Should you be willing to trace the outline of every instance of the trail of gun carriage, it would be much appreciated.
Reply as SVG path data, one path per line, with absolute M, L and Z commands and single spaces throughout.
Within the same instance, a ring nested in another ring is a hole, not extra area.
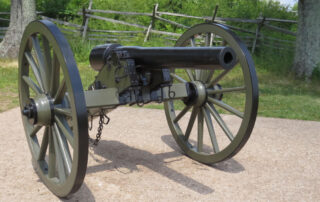
M 315 0 L 305 1 L 297 0 L 292 7 L 273 0 L 237 1 L 208 0 L 188 1 L 153 0 L 117 1 L 69 0 L 50 1 L 18 0 L 2 0 L 0 7 L 0 108 L 1 147 L 0 170 L 1 184 L 0 201 L 42 201 L 46 200 L 89 201 L 320 201 L 320 135 L 320 14 L 320 2 Z

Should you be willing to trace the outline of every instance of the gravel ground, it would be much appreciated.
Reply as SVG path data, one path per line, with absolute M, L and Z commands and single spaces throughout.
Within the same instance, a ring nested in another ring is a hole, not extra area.
M 166 122 L 164 112 L 160 110 L 129 108 L 119 108 L 109 114 L 111 122 L 104 131 L 101 142 L 98 147 L 90 149 L 88 168 L 84 184 L 78 192 L 65 201 L 209 201 L 320 201 L 320 122 L 278 119 L 270 118 L 258 118 L 252 135 L 245 147 L 233 158 L 224 162 L 211 166 L 203 165 L 184 156 L 172 138 Z M 53 195 L 41 182 L 33 170 L 31 163 L 31 157 L 24 134 L 20 116 L 18 108 L 0 114 L 0 135 L 2 140 L 0 144 L 0 201 L 58 201 L 62 200 Z

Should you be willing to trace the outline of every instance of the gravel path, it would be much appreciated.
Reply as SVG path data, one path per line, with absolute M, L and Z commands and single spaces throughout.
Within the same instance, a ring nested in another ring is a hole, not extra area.
M 119 108 L 109 114 L 111 121 L 110 125 L 105 129 L 99 146 L 90 150 L 88 167 L 85 182 L 79 191 L 68 200 L 71 201 L 212 201 L 320 201 L 320 122 L 303 121 L 268 118 L 258 118 L 252 136 L 242 150 L 232 159 L 213 166 L 204 165 L 190 159 L 182 154 L 170 134 L 163 111 L 157 110 L 130 108 Z M 0 114 L 0 135 L 2 140 L 0 144 L 0 201 L 60 201 L 39 180 L 32 168 L 31 157 L 24 134 L 20 116 L 18 108 Z

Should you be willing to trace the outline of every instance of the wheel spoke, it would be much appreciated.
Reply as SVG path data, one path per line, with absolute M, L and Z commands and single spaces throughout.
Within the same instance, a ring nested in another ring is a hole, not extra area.
M 33 127 L 32 131 L 30 133 L 30 137 L 31 137 L 35 136 L 38 131 L 43 127 L 38 125 L 34 127 Z
M 227 88 L 219 89 L 207 89 L 207 93 L 210 94 L 208 95 L 221 93 L 234 92 L 244 92 L 246 89 L 246 87 L 244 86 L 240 87 Z
M 53 52 L 52 69 L 51 75 L 50 90 L 50 95 L 53 96 L 55 95 L 57 91 L 59 86 L 60 74 L 60 65 L 57 57 L 55 53 L 56 52 Z
M 202 81 L 206 83 L 212 76 L 214 71 L 212 70 L 203 70 L 201 76 L 200 75 L 201 81 Z M 206 33 L 205 42 L 205 46 L 208 47 L 212 47 L 213 40 L 214 38 L 214 34 L 212 33 Z
M 191 81 L 198 80 L 200 79 L 200 74 L 201 70 L 195 70 L 195 78 L 192 76 L 192 74 L 191 70 L 188 70 L 187 68 L 187 72 Z M 190 42 L 191 47 L 196 47 L 195 37 L 193 37 L 195 36 L 191 37 Z
M 188 82 L 179 76 L 173 73 L 170 73 L 171 76 L 175 79 L 183 83 L 187 83 Z
M 205 42 L 204 46 L 209 47 L 210 47 L 210 43 L 211 33 L 206 33 L 205 36 Z
M 241 112 L 236 109 L 235 109 L 229 105 L 219 100 L 212 98 L 208 97 L 208 101 L 219 106 L 220 107 L 230 112 L 243 119 L 244 117 L 244 113 Z
M 188 112 L 191 107 L 192 106 L 186 106 L 176 117 L 174 120 L 174 123 L 176 123 Z
M 211 34 L 210 43 L 212 47 L 213 45 L 213 43 L 216 35 L 212 33 Z
M 58 114 L 70 117 L 72 117 L 71 110 L 70 108 L 64 108 L 56 107 L 55 105 L 54 110 L 54 112 Z
M 66 177 L 66 175 L 65 171 L 63 158 L 61 153 L 61 147 L 60 149 L 59 144 L 57 138 L 57 134 L 56 134 L 54 135 L 53 136 L 54 141 L 54 145 L 56 156 L 56 160 L 58 171 L 58 175 L 60 182 L 61 182 L 65 181 Z
M 73 149 L 74 145 L 74 141 L 73 134 L 71 130 L 67 124 L 62 123 L 62 121 L 59 117 L 55 115 L 54 118 L 57 124 L 57 125 L 63 134 L 65 136 L 72 147 Z
M 229 70 L 225 70 L 219 75 L 214 79 L 213 77 L 208 83 L 207 86 L 213 86 L 217 84 L 230 70 L 229 68 Z
M 56 156 L 55 152 L 54 139 L 52 131 L 52 129 L 50 126 L 49 131 L 49 166 L 48 177 L 51 178 L 55 177 L 56 167 Z
M 206 33 L 205 42 L 205 46 L 207 47 L 211 47 L 212 45 L 212 40 L 211 39 L 213 35 L 212 33 Z
M 39 41 L 36 35 L 31 36 L 32 40 L 33 47 L 35 51 L 36 55 L 39 65 L 39 69 L 41 77 L 43 82 L 43 86 L 45 91 L 48 91 L 49 89 L 48 71 L 46 66 L 45 63 L 44 57 L 42 53 Z
M 33 73 L 37 81 L 40 86 L 41 90 L 44 91 L 43 84 L 43 82 L 40 75 L 38 66 L 37 65 L 35 62 L 34 58 L 33 57 L 30 52 L 25 52 L 25 56 L 28 61 L 28 62 L 30 65 Z
M 38 95 L 43 93 L 39 87 L 32 81 L 30 77 L 27 76 L 23 76 L 23 79 L 30 88 Z
M 54 97 L 54 104 L 56 104 L 61 103 L 63 98 L 65 94 L 67 89 L 66 88 L 66 81 L 64 78 L 62 82 L 60 85 L 58 90 L 57 91 L 56 95 Z
M 49 130 L 52 130 L 48 127 L 46 127 L 45 130 L 45 132 L 44 132 L 42 141 L 38 157 L 37 161 L 38 160 L 44 160 L 46 153 L 49 141 Z
M 209 71 L 206 70 L 196 70 L 199 71 L 199 80 L 201 81 L 205 81 L 205 77 L 207 76 L 207 72 Z
M 203 115 L 202 111 L 199 111 L 198 118 L 198 133 L 197 146 L 197 150 L 198 152 L 202 152 L 203 150 Z
M 47 77 L 45 78 L 50 79 L 47 82 L 48 87 L 48 91 L 50 91 L 50 86 L 52 82 L 51 80 L 52 78 L 52 68 L 51 70 L 52 65 L 52 61 L 51 50 L 48 39 L 44 36 L 42 35 L 43 46 L 44 54 L 44 62 L 45 72 Z
M 51 53 L 51 49 L 49 43 L 49 42 L 46 37 L 42 35 L 43 45 L 44 52 L 45 66 L 48 67 L 46 68 L 51 67 L 52 63 Z
M 193 81 L 196 79 L 194 77 L 191 69 L 186 69 L 187 74 L 190 80 Z
M 185 140 L 186 142 L 189 138 L 194 124 L 196 118 L 199 111 L 199 108 L 194 107 L 189 121 L 185 134 Z
M 202 70 L 195 69 L 195 74 L 196 80 L 201 80 L 201 76 L 203 76 L 201 74 Z
M 68 145 L 64 139 L 64 136 L 62 136 L 56 124 L 54 124 L 54 129 L 58 142 L 64 164 L 66 170 L 69 175 L 71 172 L 72 163 L 71 158 L 70 152 L 68 146 Z
M 209 111 L 204 108 L 202 108 L 202 112 L 204 116 L 206 123 L 209 133 L 209 134 L 213 148 L 213 150 L 216 154 L 217 153 L 219 152 L 219 148 L 218 144 L 214 130 L 213 123 L 212 125 L 212 120 L 211 120 Z
M 195 37 L 193 37 L 195 36 L 191 37 L 190 41 L 190 45 L 193 47 L 196 47 Z
M 219 125 L 227 136 L 230 141 L 233 141 L 234 137 L 232 133 L 229 129 L 228 127 L 219 114 L 214 107 L 215 106 L 210 106 L 207 102 L 206 105 L 206 109 L 208 109 L 211 113 Z

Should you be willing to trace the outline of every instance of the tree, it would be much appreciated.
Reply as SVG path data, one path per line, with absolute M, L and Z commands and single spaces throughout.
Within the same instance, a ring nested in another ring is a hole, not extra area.
M 24 30 L 26 26 L 27 25 L 32 21 L 36 19 L 36 15 L 35 0 L 11 0 L 10 21 L 9 27 L 2 42 L 0 44 L 0 58 L 17 58 L 19 50 L 21 38 Z
M 320 16 L 319 12 L 320 8 L 320 0 L 299 0 L 298 5 L 298 13 L 299 17 L 298 26 L 297 39 L 293 69 L 298 77 L 304 77 L 310 79 L 315 68 L 320 66 Z

